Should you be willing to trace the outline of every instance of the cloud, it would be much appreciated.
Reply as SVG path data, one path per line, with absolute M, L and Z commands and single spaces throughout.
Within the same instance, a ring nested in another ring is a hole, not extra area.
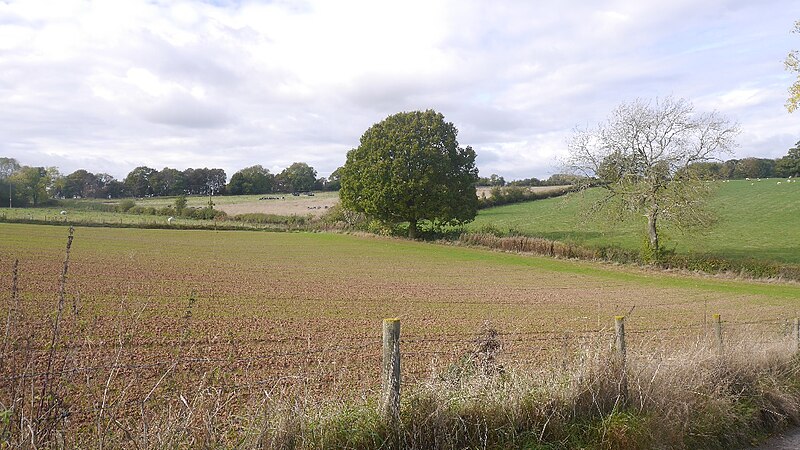
M 699 110 L 718 110 L 742 123 L 740 153 L 779 157 L 797 140 L 796 119 L 782 108 L 790 79 L 780 64 L 787 51 L 800 43 L 789 31 L 800 10 L 796 2 L 775 0 L 756 4 L 737 0 L 651 2 L 608 0 L 591 3 L 573 0 L 552 4 L 538 2 L 412 1 L 393 4 L 363 1 L 128 1 L 112 2 L 24 0 L 0 3 L 0 152 L 29 164 L 58 165 L 65 173 L 80 168 L 122 176 L 135 167 L 223 167 L 228 174 L 257 163 L 275 169 L 305 160 L 325 176 L 343 163 L 347 152 L 369 126 L 398 111 L 435 108 L 460 129 L 459 142 L 475 148 L 481 173 L 498 173 L 507 179 L 547 175 L 559 169 L 558 158 L 565 154 L 565 141 L 575 126 L 601 122 L 618 103 L 636 98 L 672 95 L 692 99 Z

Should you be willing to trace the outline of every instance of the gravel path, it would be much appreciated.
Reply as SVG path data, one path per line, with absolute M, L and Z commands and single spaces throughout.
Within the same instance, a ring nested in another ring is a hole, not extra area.
M 800 428 L 795 428 L 797 429 L 790 430 L 776 437 L 769 440 L 758 447 L 756 447 L 756 450 L 793 450 L 800 449 Z

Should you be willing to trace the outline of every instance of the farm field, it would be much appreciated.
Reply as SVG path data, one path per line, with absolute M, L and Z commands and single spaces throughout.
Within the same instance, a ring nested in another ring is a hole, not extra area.
M 507 369 L 539 371 L 575 363 L 588 348 L 608 348 L 612 341 L 613 315 L 626 314 L 630 357 L 651 361 L 654 354 L 669 354 L 677 348 L 695 348 L 712 342 L 711 315 L 719 313 L 724 317 L 726 346 L 735 347 L 740 334 L 763 351 L 786 351 L 790 320 L 797 315 L 800 285 L 699 278 L 594 263 L 523 256 L 478 249 L 383 238 L 324 233 L 271 233 L 103 228 L 75 228 L 58 337 L 52 345 L 68 226 L 0 224 L 0 285 L 5 293 L 0 313 L 9 323 L 0 373 L 0 403 L 32 400 L 48 381 L 60 399 L 51 408 L 69 415 L 68 429 L 88 430 L 90 440 L 95 424 L 114 419 L 123 428 L 137 429 L 143 420 L 167 420 L 174 405 L 215 410 L 232 420 L 254 407 L 249 399 L 283 399 L 288 402 L 362 401 L 376 397 L 380 385 L 381 319 L 397 316 L 401 321 L 403 387 L 407 390 L 458 371 L 491 329 L 502 343 L 496 361 Z M 19 259 L 17 304 L 11 288 L 14 259 Z M 218 406 L 198 403 L 212 400 L 222 402 Z
M 315 381 L 321 390 L 330 389 L 330 377 L 353 388 L 371 389 L 377 381 L 376 362 L 379 352 L 381 318 L 400 317 L 409 354 L 406 358 L 409 379 L 424 378 L 433 364 L 445 364 L 459 356 L 486 323 L 511 337 L 504 350 L 517 361 L 533 361 L 553 349 L 521 339 L 531 332 L 582 333 L 606 328 L 613 315 L 628 314 L 633 329 L 699 326 L 714 312 L 732 322 L 777 321 L 796 316 L 800 286 L 683 277 L 588 263 L 538 258 L 441 245 L 323 233 L 265 233 L 93 228 L 76 228 L 67 284 L 67 305 L 75 301 L 74 333 L 82 337 L 66 345 L 78 349 L 90 341 L 95 352 L 113 352 L 121 341 L 129 351 L 129 363 L 168 360 L 179 350 L 181 357 L 218 360 L 264 355 L 263 364 L 236 368 L 228 374 L 240 382 L 283 379 L 284 383 L 309 374 L 307 349 L 339 355 L 323 363 L 336 365 L 336 370 Z M 24 320 L 20 326 L 46 332 L 55 307 L 67 228 L 55 226 L 4 224 L 0 226 L 0 286 L 11 286 L 12 258 L 20 259 L 19 287 Z M 49 333 L 38 333 L 37 345 L 44 348 Z M 275 352 L 293 354 L 283 359 L 267 358 Z
M 78 199 L 68 200 L 59 206 L 32 208 L 0 208 L 0 218 L 22 219 L 63 223 L 70 222 L 108 224 L 117 223 L 146 226 L 165 223 L 167 217 L 159 216 L 103 211 L 97 209 L 97 205 L 107 205 L 114 206 L 124 199 Z M 296 196 L 289 194 L 272 194 L 221 196 L 211 197 L 215 208 L 225 212 L 230 216 L 252 213 L 272 214 L 282 216 L 305 216 L 320 217 L 331 207 L 339 202 L 338 192 L 315 192 L 313 196 L 302 195 Z M 147 208 L 150 207 L 158 209 L 174 205 L 176 197 L 150 197 L 152 198 L 134 199 L 136 206 Z M 187 196 L 187 207 L 202 208 L 207 206 L 209 197 L 203 196 Z M 194 220 L 179 218 L 175 218 L 172 223 L 179 225 L 213 225 L 213 221 Z M 542 192 L 562 189 L 564 186 L 542 186 L 528 188 L 533 191 Z M 477 196 L 489 196 L 492 188 L 488 187 L 478 187 Z M 66 216 L 59 213 L 66 210 Z
M 47 207 L 5 208 L 0 209 L 0 218 L 46 221 L 57 223 L 69 223 L 122 224 L 150 226 L 154 224 L 161 225 L 166 223 L 167 217 L 160 215 L 136 214 L 98 210 L 97 205 L 107 205 L 114 206 L 124 199 L 103 200 L 99 199 L 66 200 L 64 205 Z M 248 213 L 261 213 L 288 216 L 294 215 L 306 217 L 311 216 L 318 217 L 325 213 L 330 206 L 338 203 L 338 192 L 318 192 L 314 196 L 283 194 L 225 196 L 212 197 L 214 208 L 226 212 L 231 216 Z M 154 198 L 134 199 L 136 206 L 147 208 L 150 207 L 158 209 L 174 205 L 176 197 L 152 197 Z M 201 220 L 176 217 L 171 224 L 189 226 L 195 225 L 204 226 L 214 225 L 214 220 Z M 209 198 L 205 196 L 188 196 L 187 207 L 202 208 L 207 206 Z M 60 211 L 65 211 L 66 215 L 61 215 Z M 267 197 L 271 199 L 259 200 Z
M 250 213 L 261 213 L 283 215 L 307 215 L 320 216 L 331 206 L 338 203 L 338 192 L 315 192 L 313 196 L 302 195 L 296 196 L 287 193 L 250 195 L 224 196 L 216 196 L 212 198 L 215 208 L 224 211 L 230 215 Z M 157 208 L 173 205 L 176 197 L 153 197 L 135 201 L 138 205 L 146 207 L 151 206 Z M 187 197 L 187 206 L 200 208 L 207 205 L 208 197 L 198 196 Z
M 732 259 L 749 258 L 800 264 L 800 221 L 796 220 L 800 212 L 800 186 L 796 183 L 776 183 L 782 180 L 766 179 L 760 182 L 740 180 L 716 183 L 719 189 L 709 201 L 710 207 L 717 213 L 718 221 L 711 229 L 684 233 L 680 230 L 668 228 L 664 229 L 665 245 L 681 253 L 688 252 L 710 254 Z M 581 194 L 571 194 L 565 197 L 503 206 L 480 211 L 475 221 L 467 226 L 469 230 L 477 231 L 490 225 L 502 231 L 514 230 L 528 235 L 592 246 L 612 245 L 635 250 L 640 249 L 644 238 L 644 217 L 640 223 L 606 224 L 583 213 L 599 194 L 599 190 L 591 190 Z
M 133 214 L 118 212 L 88 210 L 58 206 L 57 207 L 25 208 L 7 208 L 0 210 L 0 218 L 15 220 L 32 220 L 64 225 L 72 223 L 82 223 L 136 226 L 164 226 L 168 224 L 166 215 Z M 172 225 L 195 226 L 214 226 L 214 220 L 187 219 L 178 217 L 172 220 Z M 61 210 L 68 212 L 64 215 L 59 214 Z
M 269 223 L 265 224 L 231 220 L 220 221 L 177 217 L 168 222 L 168 216 L 157 214 L 137 214 L 122 212 L 97 210 L 97 205 L 116 205 L 122 200 L 93 200 L 71 200 L 65 205 L 45 207 L 7 208 L 0 209 L 0 220 L 48 222 L 55 224 L 73 224 L 84 225 L 88 224 L 116 226 L 145 227 L 206 228 L 223 227 L 241 229 L 257 229 L 286 228 L 279 225 Z M 305 220 L 323 215 L 330 206 L 338 202 L 338 195 L 334 192 L 311 196 L 276 196 L 279 200 L 259 200 L 262 196 L 246 196 L 214 197 L 215 209 L 225 211 L 231 217 L 239 214 L 252 213 L 262 213 L 274 215 L 275 220 L 297 216 Z M 136 206 L 146 208 L 161 208 L 174 205 L 175 197 L 159 197 L 157 198 L 136 200 Z M 207 205 L 208 197 L 187 197 L 188 207 L 201 208 Z

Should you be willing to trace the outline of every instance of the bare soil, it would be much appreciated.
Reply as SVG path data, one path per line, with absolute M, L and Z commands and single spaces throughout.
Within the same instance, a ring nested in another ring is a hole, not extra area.
M 730 281 L 692 280 L 691 284 L 671 283 L 664 275 L 615 271 L 596 264 L 557 261 L 422 243 L 328 234 L 231 232 L 78 228 L 72 250 L 54 366 L 60 383 L 70 383 L 69 399 L 79 402 L 101 396 L 106 379 L 115 392 L 124 392 L 119 408 L 137 408 L 137 400 L 150 393 L 175 396 L 211 385 L 221 389 L 277 390 L 308 395 L 362 396 L 379 386 L 382 318 L 401 317 L 404 383 L 419 383 L 442 371 L 455 370 L 474 347 L 476 337 L 486 326 L 501 331 L 502 353 L 497 358 L 506 366 L 558 364 L 579 346 L 610 342 L 610 318 L 621 313 L 630 317 L 630 350 L 678 339 L 689 343 L 707 339 L 709 314 L 721 313 L 727 322 L 758 321 L 790 316 L 795 311 L 793 292 L 788 298 L 743 288 Z M 0 224 L 0 284 L 4 298 L 10 299 L 12 259 L 20 258 L 19 309 L 8 316 L 9 299 L 0 306 L 0 316 L 10 322 L 9 352 L 0 374 L 4 385 L 38 392 L 43 380 L 58 301 L 58 280 L 62 269 L 67 227 Z M 89 404 L 76 406 L 76 411 L 91 414 Z M 9 393 L 0 388 L 0 401 L 7 401 Z M 75 417 L 76 423 L 90 423 L 92 418 Z

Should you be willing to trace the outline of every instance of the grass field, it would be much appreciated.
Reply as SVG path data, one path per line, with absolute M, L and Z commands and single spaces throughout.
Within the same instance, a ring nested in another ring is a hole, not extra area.
M 114 207 L 124 200 L 134 200 L 137 207 L 158 209 L 174 206 L 176 198 L 167 196 L 136 199 L 77 199 L 61 200 L 58 206 L 31 208 L 6 208 L 0 205 L 0 219 L 27 220 L 42 222 L 88 224 L 118 224 L 150 226 L 155 225 L 164 225 L 167 216 L 124 213 L 100 210 L 102 206 Z M 294 216 L 318 218 L 339 202 L 338 192 L 315 192 L 313 196 L 302 195 L 296 196 L 284 193 L 276 194 L 221 196 L 212 197 L 215 209 L 223 211 L 230 217 L 241 214 L 260 213 L 281 216 Z M 176 225 L 187 226 L 213 226 L 213 221 L 193 220 L 178 217 L 171 222 Z M 188 208 L 203 208 L 208 205 L 209 197 L 205 196 L 186 196 Z M 542 186 L 527 188 L 535 192 L 544 192 L 563 189 L 565 186 Z M 490 196 L 491 187 L 478 187 L 477 192 L 478 196 Z M 235 227 L 239 224 L 228 224 Z M 245 225 L 240 228 L 251 228 Z M 59 213 L 65 211 L 65 216 Z
M 372 398 L 379 385 L 381 319 L 398 316 L 402 322 L 403 376 L 405 390 L 452 370 L 474 348 L 476 335 L 490 326 L 503 342 L 498 362 L 509 369 L 555 367 L 579 356 L 578 348 L 589 340 L 607 347 L 613 315 L 627 315 L 631 357 L 642 351 L 648 361 L 668 345 L 694 348 L 709 338 L 711 313 L 723 314 L 727 340 L 743 329 L 780 340 L 789 328 L 785 321 L 797 315 L 800 286 L 681 276 L 594 263 L 531 257 L 460 247 L 381 238 L 319 233 L 270 233 L 94 228 L 76 228 L 71 253 L 59 338 L 50 346 L 68 227 L 0 223 L 0 286 L 11 286 L 12 262 L 19 258 L 19 307 L 9 318 L 11 343 L 0 376 L 22 384 L 8 384 L 0 393 L 0 405 L 25 392 L 38 393 L 48 359 L 54 360 L 63 406 L 71 415 L 69 429 L 88 429 L 89 436 L 103 436 L 100 426 L 138 427 L 149 416 L 151 408 L 164 404 L 168 411 L 185 403 L 188 410 L 228 411 L 224 433 L 232 433 L 251 398 L 315 400 Z M 213 398 L 223 404 L 200 407 L 193 402 Z M 7 317 L 10 302 L 2 302 L 0 317 Z
M 99 210 L 100 206 L 115 207 L 122 199 L 75 199 L 62 201 L 59 206 L 30 208 L 0 208 L 0 218 L 14 220 L 31 220 L 58 223 L 143 225 L 141 226 L 163 225 L 167 223 L 167 217 L 162 215 L 134 214 Z M 318 192 L 313 196 L 282 194 L 226 196 L 212 197 L 215 209 L 226 212 L 230 216 L 249 213 L 261 213 L 282 216 L 318 217 L 325 213 L 331 205 L 338 203 L 338 192 Z M 134 200 L 137 207 L 158 209 L 174 205 L 176 197 L 154 197 Z M 177 226 L 214 226 L 214 220 L 202 220 L 177 217 L 171 223 Z M 188 196 L 187 206 L 193 208 L 203 208 L 207 206 L 209 197 L 201 196 Z M 244 228 L 252 228 L 246 224 L 230 222 L 229 226 Z M 264 197 L 271 197 L 271 200 L 259 200 Z M 62 216 L 61 211 L 67 213 Z
M 22 208 L 0 209 L 0 218 L 14 220 L 27 220 L 41 222 L 51 222 L 55 224 L 86 223 L 104 225 L 163 226 L 168 224 L 166 216 L 156 215 L 132 214 L 117 212 L 96 211 L 88 209 L 66 208 L 67 214 L 63 215 L 59 214 L 65 207 L 60 206 L 56 207 Z M 214 226 L 214 220 L 205 220 L 178 218 L 172 220 L 173 225 L 194 226 Z
M 664 228 L 662 243 L 680 253 L 712 254 L 726 258 L 751 258 L 800 264 L 800 221 L 796 220 L 800 212 L 800 185 L 764 179 L 760 182 L 737 180 L 716 183 L 718 190 L 708 203 L 718 216 L 718 222 L 710 229 L 684 233 L 674 228 Z M 467 227 L 471 230 L 479 230 L 490 225 L 502 231 L 514 230 L 528 235 L 594 246 L 616 245 L 626 249 L 639 250 L 644 243 L 645 218 L 638 222 L 607 224 L 584 213 L 600 192 L 591 190 L 582 194 L 571 194 L 566 197 L 504 206 L 480 211 L 475 221 Z

